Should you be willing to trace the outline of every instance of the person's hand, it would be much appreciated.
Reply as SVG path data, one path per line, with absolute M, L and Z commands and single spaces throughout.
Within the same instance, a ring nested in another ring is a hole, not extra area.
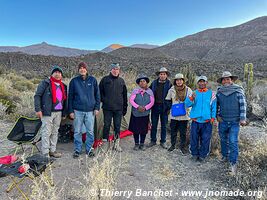
M 66 118 L 66 116 L 62 117 L 62 120 L 65 120 Z
M 99 113 L 99 110 L 94 110 L 94 113 L 97 117 Z
M 195 97 L 196 99 L 196 94 L 193 90 L 191 97 L 190 95 L 190 100 L 193 101 L 194 101 Z
M 42 112 L 43 111 L 38 111 L 40 112 L 36 112 L 36 116 L 40 119 L 41 119 L 43 115 Z
M 241 126 L 244 126 L 248 123 L 244 120 L 241 120 L 240 123 Z
M 70 113 L 69 116 L 70 119 L 74 119 L 75 116 L 74 113 Z
M 140 106 L 136 109 L 140 112 L 144 112 L 145 111 L 145 107 L 141 106 Z
M 221 117 L 219 116 L 217 116 L 217 120 L 218 122 L 222 122 L 223 121 Z
M 127 112 L 127 109 L 123 110 L 123 116 L 125 116 Z
M 213 124 L 214 124 L 215 119 L 213 118 L 211 118 L 210 123 Z

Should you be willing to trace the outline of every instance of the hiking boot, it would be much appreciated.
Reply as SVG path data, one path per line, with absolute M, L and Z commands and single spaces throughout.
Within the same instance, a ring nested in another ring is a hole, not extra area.
M 206 158 L 200 157 L 199 156 L 198 161 L 201 163 L 205 163 L 206 162 Z
M 73 158 L 79 158 L 80 154 L 79 152 L 75 151 L 73 155 Z
M 122 152 L 122 149 L 119 144 L 120 143 L 120 139 L 116 139 L 114 142 L 114 144 L 113 149 L 118 152 Z
M 148 144 L 148 148 L 152 147 L 156 145 L 156 142 L 151 142 Z
M 228 162 L 228 158 L 223 156 L 220 160 L 221 163 L 227 163 Z
M 89 157 L 94 157 L 95 155 L 93 151 L 93 149 L 92 149 L 88 152 L 86 152 L 86 155 Z
M 50 158 L 49 153 L 46 153 L 42 155 L 46 158 Z
M 199 157 L 197 156 L 191 156 L 191 160 L 195 161 L 194 162 L 198 161 Z
M 140 150 L 144 151 L 145 149 L 145 148 L 144 144 L 140 144 L 139 147 Z
M 139 149 L 139 144 L 135 144 L 134 148 L 132 149 L 136 151 Z
M 168 149 L 167 145 L 165 144 L 167 143 L 160 143 L 160 146 L 164 149 Z
M 110 148 L 110 142 L 106 139 L 104 139 L 102 140 L 103 144 L 102 142 L 101 148 L 104 152 L 108 152 Z
M 180 150 L 182 154 L 182 155 L 186 155 L 188 153 L 186 149 L 187 148 L 181 148 Z
M 170 145 L 172 146 L 168 148 L 168 151 L 173 151 L 175 149 L 175 145 Z
M 61 158 L 62 154 L 59 152 L 55 152 L 57 151 L 53 152 L 49 152 L 49 156 L 52 157 L 57 158 Z
M 237 172 L 237 164 L 230 164 L 230 175 L 235 176 Z

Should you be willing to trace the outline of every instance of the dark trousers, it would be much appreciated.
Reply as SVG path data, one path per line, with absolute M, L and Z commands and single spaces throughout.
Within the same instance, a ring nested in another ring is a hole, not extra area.
M 158 106 L 157 104 L 153 106 L 151 114 L 152 127 L 151 132 L 151 142 L 156 142 L 157 140 L 157 128 L 159 119 L 160 117 L 161 125 L 161 138 L 160 143 L 165 143 L 166 141 L 166 125 L 168 120 L 168 116 L 167 112 L 164 112 L 163 108 L 163 104 L 159 104 Z
M 146 136 L 146 134 L 133 134 L 134 138 L 135 144 L 144 144 Z
M 203 158 L 204 158 L 209 155 L 210 149 L 210 142 L 212 134 L 212 124 L 209 122 L 204 123 L 200 123 L 193 121 L 191 126 L 190 145 L 190 149 L 191 153 L 193 156 L 197 156 Z
M 185 148 L 186 140 L 186 135 L 188 120 L 174 120 L 172 119 L 170 124 L 171 132 L 171 143 L 174 147 L 175 146 L 177 138 L 177 133 L 179 130 L 180 134 L 180 149 Z
M 103 139 L 108 139 L 109 137 L 110 128 L 112 119 L 113 119 L 114 131 L 115 135 L 114 135 L 116 140 L 117 138 L 118 140 L 120 131 L 122 116 L 122 111 L 114 111 L 104 110 L 103 108 L 104 122 L 103 135 Z

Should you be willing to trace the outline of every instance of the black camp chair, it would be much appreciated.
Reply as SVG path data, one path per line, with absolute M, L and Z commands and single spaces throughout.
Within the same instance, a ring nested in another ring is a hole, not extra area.
M 24 152 L 24 149 L 23 144 L 31 144 L 40 152 L 39 148 L 37 147 L 36 142 L 38 141 L 36 138 L 38 134 L 38 132 L 42 124 L 41 119 L 35 118 L 28 118 L 23 116 L 18 119 L 13 127 L 7 137 L 8 140 L 14 142 L 20 146 L 23 152 Z
M 24 199 L 29 200 L 29 198 L 25 192 L 20 188 L 20 186 L 24 181 L 27 177 L 28 178 L 32 180 L 39 176 L 43 173 L 43 177 L 47 180 L 48 184 L 52 186 L 54 185 L 52 180 L 45 172 L 46 168 L 50 165 L 52 164 L 55 159 L 46 157 L 40 154 L 36 154 L 26 158 L 24 162 L 20 161 L 7 165 L 4 165 L 0 166 L 0 174 L 3 174 L 0 177 L 8 176 L 11 180 L 12 181 L 11 183 L 6 190 L 7 194 L 15 188 L 17 189 L 19 193 L 23 196 Z M 24 163 L 25 163 L 29 164 L 30 168 L 29 169 L 26 173 L 19 173 L 18 168 Z

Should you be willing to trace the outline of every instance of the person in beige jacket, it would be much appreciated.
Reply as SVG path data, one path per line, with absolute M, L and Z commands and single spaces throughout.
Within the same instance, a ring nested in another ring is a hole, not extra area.
M 178 130 L 180 133 L 180 149 L 182 153 L 182 154 L 186 154 L 187 150 L 186 149 L 186 136 L 188 121 L 190 120 L 189 115 L 190 108 L 186 108 L 184 104 L 179 104 L 184 102 L 186 97 L 188 96 L 188 97 L 192 95 L 192 89 L 185 85 L 186 79 L 183 74 L 179 73 L 177 74 L 176 74 L 174 79 L 173 86 L 170 88 L 166 97 L 166 100 L 172 100 L 172 108 L 173 109 L 173 106 L 178 104 L 183 106 L 185 107 L 181 108 L 185 110 L 184 114 L 178 116 L 174 114 L 173 110 L 172 110 L 171 111 L 171 121 L 170 125 L 171 131 L 171 145 L 168 149 L 168 151 L 173 151 L 175 148 L 177 137 Z

